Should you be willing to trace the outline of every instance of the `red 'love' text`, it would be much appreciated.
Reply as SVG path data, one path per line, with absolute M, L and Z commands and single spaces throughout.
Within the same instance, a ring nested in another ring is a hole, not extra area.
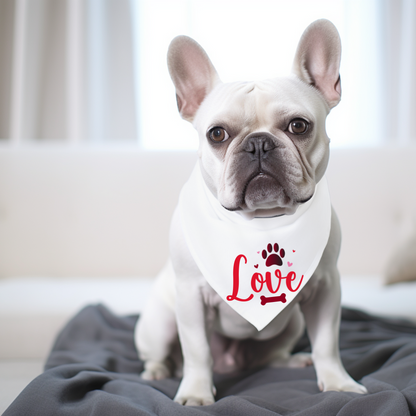
M 286 276 L 282 276 L 281 271 L 276 269 L 273 277 L 271 272 L 267 271 L 264 276 L 260 273 L 256 272 L 252 275 L 250 284 L 253 292 L 257 293 L 261 292 L 265 285 L 270 293 L 274 294 L 278 292 L 281 286 L 282 281 L 284 280 L 288 290 L 295 293 L 301 286 L 304 277 L 303 274 L 295 288 L 293 284 L 296 279 L 296 272 L 290 271 Z M 249 301 L 254 297 L 253 293 L 246 298 L 239 297 L 240 277 L 240 266 L 242 259 L 246 265 L 247 263 L 247 258 L 241 254 L 236 257 L 233 268 L 233 287 L 232 294 L 227 296 L 226 298 L 229 302 L 235 300 L 241 302 L 245 302 Z

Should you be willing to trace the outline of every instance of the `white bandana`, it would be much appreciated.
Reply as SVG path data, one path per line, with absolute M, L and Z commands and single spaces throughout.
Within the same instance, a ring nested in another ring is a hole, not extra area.
M 247 221 L 240 214 L 226 210 L 206 187 L 198 163 L 190 178 L 183 188 L 179 200 L 179 212 L 187 244 L 193 257 L 206 280 L 225 302 L 260 331 L 278 315 L 295 297 L 308 281 L 318 265 L 328 241 L 331 225 L 331 205 L 325 176 L 317 185 L 312 199 L 300 205 L 294 215 L 285 215 L 273 218 L 255 218 Z

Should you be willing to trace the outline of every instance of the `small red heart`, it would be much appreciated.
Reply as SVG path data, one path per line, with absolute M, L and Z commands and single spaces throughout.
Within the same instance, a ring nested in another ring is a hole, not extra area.
M 295 250 L 291 250 L 295 253 L 297 251 Z
M 289 267 L 290 267 L 294 264 L 288 261 L 287 263 Z
M 253 266 L 256 268 L 258 268 L 259 265 L 257 264 Z

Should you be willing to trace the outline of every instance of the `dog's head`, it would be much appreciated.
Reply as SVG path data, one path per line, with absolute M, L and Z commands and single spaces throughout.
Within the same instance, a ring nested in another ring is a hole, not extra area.
M 170 73 L 176 88 L 178 108 L 182 117 L 193 123 L 199 135 L 199 158 L 204 180 L 211 191 L 226 209 L 240 212 L 248 217 L 265 217 L 294 213 L 299 205 L 307 201 L 313 196 L 316 184 L 323 176 L 327 166 L 329 155 L 329 141 L 325 129 L 325 121 L 330 109 L 338 104 L 341 94 L 339 71 L 341 48 L 338 32 L 332 23 L 326 20 L 318 20 L 309 26 L 300 39 L 293 66 L 294 75 L 286 78 L 278 78 L 257 82 L 222 83 L 214 67 L 204 50 L 191 38 L 181 36 L 173 39 L 168 52 L 168 64 Z

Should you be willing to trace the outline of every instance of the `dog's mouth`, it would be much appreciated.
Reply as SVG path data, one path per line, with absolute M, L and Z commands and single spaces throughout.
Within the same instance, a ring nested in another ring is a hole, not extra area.
M 267 173 L 261 172 L 254 175 L 247 181 L 242 194 L 243 204 L 248 210 L 259 209 L 267 209 L 287 206 L 291 204 L 291 199 L 287 194 L 284 188 L 275 177 Z
M 264 172 L 259 172 L 250 176 L 242 190 L 240 200 L 236 207 L 224 207 L 230 211 L 236 211 L 242 214 L 246 213 L 251 217 L 257 216 L 266 217 L 270 217 L 288 214 L 293 214 L 298 206 L 310 200 L 313 196 L 313 191 L 308 197 L 296 199 L 292 196 L 274 175 Z
M 284 188 L 280 183 L 277 178 L 270 174 L 265 172 L 258 172 L 251 175 L 246 181 L 244 186 L 241 190 L 239 200 L 234 207 L 229 207 L 223 206 L 230 211 L 252 211 L 260 209 L 269 209 L 280 208 L 292 205 L 292 199 L 287 194 Z

